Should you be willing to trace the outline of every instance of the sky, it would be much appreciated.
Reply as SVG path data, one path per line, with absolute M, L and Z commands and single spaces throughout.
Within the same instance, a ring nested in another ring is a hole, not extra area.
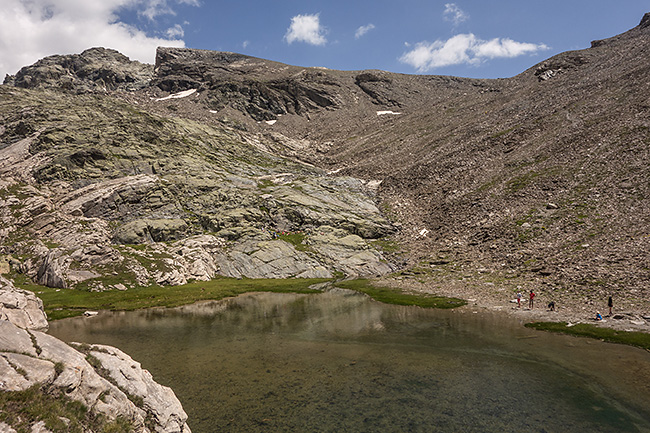
M 447 75 L 477 78 L 496 78 L 511 77 L 560 52 L 588 48 L 592 40 L 608 38 L 638 25 L 644 13 L 650 12 L 650 0 L 492 0 L 391 0 L 2 0 L 0 11 L 0 79 L 48 55 L 79 53 L 88 48 L 100 46 L 116 49 L 132 59 L 154 64 L 156 46 L 171 46 L 235 52 L 298 66 L 315 66 L 343 70 L 379 69 L 398 73 Z

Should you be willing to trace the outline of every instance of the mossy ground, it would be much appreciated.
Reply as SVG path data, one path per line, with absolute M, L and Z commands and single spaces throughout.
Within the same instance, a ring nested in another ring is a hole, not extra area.
M 411 294 L 398 289 L 386 287 L 378 287 L 373 285 L 369 280 L 363 279 L 343 281 L 334 284 L 338 287 L 344 288 L 361 292 L 380 302 L 398 305 L 416 306 L 424 308 L 441 308 L 443 309 L 454 308 L 466 305 L 467 302 L 461 299 L 424 294 Z
M 124 291 L 112 290 L 97 292 L 69 289 L 56 289 L 38 285 L 28 284 L 24 281 L 16 285 L 33 292 L 42 300 L 49 320 L 55 320 L 82 315 L 86 310 L 132 310 L 156 307 L 173 307 L 205 300 L 218 300 L 250 292 L 301 293 L 317 293 L 318 291 L 310 288 L 312 285 L 330 281 L 326 279 L 241 279 L 220 278 L 209 281 L 194 282 L 178 286 L 153 286 L 133 288 Z M 336 286 L 358 291 L 366 294 L 378 301 L 391 304 L 419 306 L 425 308 L 455 308 L 466 304 L 465 300 L 422 294 L 409 294 L 398 289 L 373 286 L 368 280 L 360 279 L 340 282 L 336 282 Z
M 534 322 L 524 325 L 529 328 L 584 337 L 594 338 L 609 342 L 624 344 L 635 346 L 650 350 L 650 334 L 642 332 L 621 331 L 608 328 L 604 328 L 589 324 L 577 324 L 573 326 L 567 326 L 567 322 Z
M 292 232 L 290 233 L 282 233 L 278 235 L 279 239 L 289 243 L 294 246 L 295 249 L 299 251 L 311 251 L 310 247 L 303 242 L 306 236 L 303 232 Z
M 43 301 L 49 320 L 53 320 L 80 315 L 87 310 L 132 310 L 155 307 L 173 307 L 205 300 L 217 300 L 229 297 L 233 297 L 247 292 L 312 293 L 317 292 L 309 288 L 311 285 L 328 281 L 323 279 L 289 279 L 285 280 L 265 279 L 240 279 L 220 278 L 209 281 L 194 282 L 178 286 L 153 286 L 133 288 L 125 291 L 112 290 L 100 292 L 66 289 L 55 289 L 42 286 L 31 285 L 22 287 L 36 293 Z
M 46 428 L 53 433 L 62 432 L 80 432 L 90 431 L 106 433 L 134 432 L 132 424 L 121 418 L 112 421 L 101 415 L 93 414 L 81 403 L 70 399 L 60 392 L 35 386 L 24 391 L 0 392 L 0 421 L 12 426 L 19 433 L 27 433 L 32 431 L 31 425 L 40 421 L 44 422 Z

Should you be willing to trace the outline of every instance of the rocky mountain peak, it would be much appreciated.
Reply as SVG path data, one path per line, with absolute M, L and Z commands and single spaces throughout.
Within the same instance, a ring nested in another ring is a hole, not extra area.
M 277 71 L 289 68 L 289 66 L 232 52 L 213 51 L 187 48 L 159 47 L 157 51 L 154 72 L 154 80 L 152 84 L 166 91 L 179 91 L 200 87 L 209 88 L 219 81 L 230 80 L 250 80 L 254 77 L 263 77 L 272 71 Z
M 165 92 L 177 92 L 196 89 L 204 93 L 209 109 L 217 112 L 226 108 L 240 112 L 256 121 L 276 120 L 278 115 L 289 114 L 303 115 L 311 111 L 337 105 L 336 81 L 314 68 L 302 68 L 234 53 L 181 48 L 158 48 L 154 76 L 151 84 Z
M 6 76 L 4 83 L 28 89 L 41 88 L 50 88 L 70 91 L 74 93 L 81 93 L 99 91 L 125 90 L 130 91 L 140 89 L 148 85 L 152 72 L 152 66 L 135 61 L 131 61 L 128 57 L 115 50 L 101 47 L 97 47 L 84 50 L 81 54 L 59 55 L 54 55 L 43 58 L 32 65 L 21 68 L 15 76 Z
M 639 25 L 640 28 L 646 28 L 650 26 L 650 12 L 649 12 L 645 14 L 644 15 Z
M 177 63 L 193 63 L 210 64 L 214 67 L 220 66 L 234 68 L 240 67 L 246 64 L 251 65 L 258 65 L 269 64 L 271 62 L 241 54 L 232 52 L 216 51 L 187 48 L 165 47 L 158 47 L 156 53 L 155 70 L 158 72 L 172 66 Z

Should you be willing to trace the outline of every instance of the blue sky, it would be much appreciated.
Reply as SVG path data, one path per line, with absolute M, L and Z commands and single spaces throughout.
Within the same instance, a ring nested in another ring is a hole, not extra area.
M 589 47 L 591 40 L 609 37 L 635 27 L 650 8 L 648 0 L 547 0 L 540 2 L 521 0 L 464 0 L 453 1 L 415 0 L 390 1 L 382 0 L 250 0 L 29 0 L 2 0 L 10 4 L 0 9 L 0 74 L 12 73 L 46 55 L 76 53 L 93 46 L 103 46 L 117 49 L 133 59 L 153 63 L 156 46 L 176 46 L 237 52 L 299 66 L 318 66 L 346 70 L 379 69 L 403 73 L 420 73 L 482 78 L 510 77 L 559 52 Z

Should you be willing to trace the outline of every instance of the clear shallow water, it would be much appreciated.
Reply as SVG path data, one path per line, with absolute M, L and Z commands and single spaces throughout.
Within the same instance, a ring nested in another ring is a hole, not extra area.
M 380 304 L 356 293 L 337 291 L 314 295 L 280 294 L 249 294 L 232 299 L 177 308 L 101 314 L 91 318 L 70 319 L 52 323 L 50 333 L 64 340 L 114 345 L 128 353 L 152 373 L 157 381 L 173 388 L 189 416 L 188 423 L 194 433 L 225 432 L 644 432 L 650 431 L 650 353 L 639 349 L 529 330 L 503 318 L 487 314 L 473 314 L 472 310 L 442 311 Z

